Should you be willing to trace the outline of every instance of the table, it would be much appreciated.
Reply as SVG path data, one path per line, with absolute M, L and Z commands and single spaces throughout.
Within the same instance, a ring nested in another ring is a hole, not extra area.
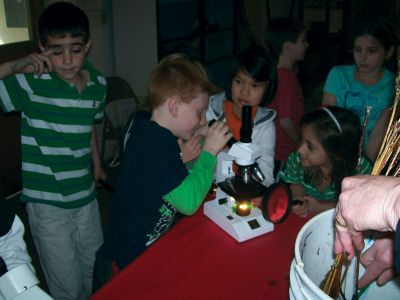
M 274 231 L 259 237 L 240 243 L 236 241 L 205 216 L 201 207 L 195 215 L 181 219 L 177 224 L 122 271 L 93 296 L 91 300 L 114 299 L 214 299 L 288 299 L 289 277 L 289 270 L 294 251 L 294 244 L 298 233 L 302 226 L 308 219 L 300 218 L 291 213 L 281 224 L 275 225 Z

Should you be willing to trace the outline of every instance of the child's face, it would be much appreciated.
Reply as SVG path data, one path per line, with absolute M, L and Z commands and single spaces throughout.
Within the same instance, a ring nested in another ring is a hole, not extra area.
M 356 38 L 354 43 L 353 54 L 355 62 L 359 72 L 368 73 L 379 71 L 386 59 L 389 59 L 391 54 L 385 51 L 385 50 L 379 41 L 375 37 L 368 35 L 360 36 Z
M 62 38 L 58 37 L 53 37 L 49 36 L 46 45 L 40 45 L 41 51 L 45 51 L 53 49 L 53 53 L 48 56 L 52 65 L 53 71 L 59 75 L 62 79 L 72 84 L 76 84 L 79 77 L 80 72 L 87 52 L 90 47 L 90 42 L 86 44 L 84 42 L 83 37 L 72 37 L 68 35 Z
M 291 57 L 294 62 L 300 61 L 304 60 L 306 53 L 306 51 L 309 45 L 307 41 L 306 32 L 304 31 L 302 32 L 301 32 L 296 42 L 295 43 L 291 43 L 292 45 L 291 50 Z
M 208 101 L 209 97 L 208 93 L 200 93 L 191 101 L 187 103 L 187 102 L 180 101 L 177 110 L 177 114 L 176 118 L 177 122 L 173 131 L 174 135 L 181 139 L 188 140 L 193 136 L 195 132 L 199 127 L 207 124 L 205 116 L 208 106 Z
M 232 99 L 234 105 L 237 111 L 241 111 L 242 105 L 249 105 L 253 107 L 257 106 L 260 104 L 268 83 L 267 81 L 260 82 L 256 81 L 247 74 L 249 73 L 242 71 L 244 70 L 239 70 L 235 75 L 232 81 L 231 89 Z
M 317 137 L 315 133 L 314 124 L 302 126 L 301 132 L 302 134 L 302 139 L 298 148 L 298 152 L 301 159 L 301 163 L 303 167 L 314 167 L 331 168 L 331 162 L 326 152 Z

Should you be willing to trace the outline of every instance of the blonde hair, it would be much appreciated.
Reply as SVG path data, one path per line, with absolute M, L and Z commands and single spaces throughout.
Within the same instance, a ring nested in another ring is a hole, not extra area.
M 194 60 L 183 54 L 178 53 L 176 54 L 172 54 L 161 60 L 150 76 L 148 88 L 148 96 L 146 100 L 146 106 L 150 111 L 165 102 L 169 97 L 176 96 L 180 97 L 183 102 L 189 102 L 195 98 L 201 93 L 214 94 L 215 88 L 208 80 L 207 74 L 204 68 L 198 61 Z

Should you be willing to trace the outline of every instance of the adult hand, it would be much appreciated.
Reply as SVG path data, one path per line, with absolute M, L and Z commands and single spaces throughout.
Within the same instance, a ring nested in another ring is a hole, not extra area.
M 361 263 L 366 267 L 365 272 L 363 276 L 359 279 L 359 288 L 365 287 L 367 285 L 376 280 L 376 281 L 379 286 L 384 284 L 394 277 L 396 273 L 394 267 L 394 233 L 389 233 L 376 240 L 374 244 L 369 249 L 365 251 L 361 258 Z
M 400 199 L 400 182 L 399 178 L 379 176 L 360 176 L 345 178 L 342 183 L 342 192 L 339 197 L 339 201 L 336 214 L 336 228 L 335 253 L 339 253 L 348 252 L 350 260 L 354 254 L 354 247 L 360 250 L 364 247 L 362 231 L 367 230 L 390 231 L 394 231 L 400 214 Z

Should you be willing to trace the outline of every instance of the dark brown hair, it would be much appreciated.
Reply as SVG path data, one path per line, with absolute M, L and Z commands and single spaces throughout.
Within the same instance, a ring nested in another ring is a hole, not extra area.
M 354 175 L 357 165 L 359 153 L 359 146 L 361 135 L 361 130 L 360 121 L 357 115 L 347 109 L 335 106 L 328 106 L 327 108 L 336 119 L 340 127 L 340 130 L 335 122 L 328 112 L 322 109 L 318 109 L 310 112 L 304 115 L 301 122 L 301 126 L 308 125 L 312 125 L 316 135 L 332 163 L 332 172 L 331 174 L 332 182 L 337 189 L 337 192 L 340 192 L 341 182 L 344 177 Z M 307 168 L 305 175 L 305 180 L 314 184 L 320 183 L 322 179 L 319 168 Z

